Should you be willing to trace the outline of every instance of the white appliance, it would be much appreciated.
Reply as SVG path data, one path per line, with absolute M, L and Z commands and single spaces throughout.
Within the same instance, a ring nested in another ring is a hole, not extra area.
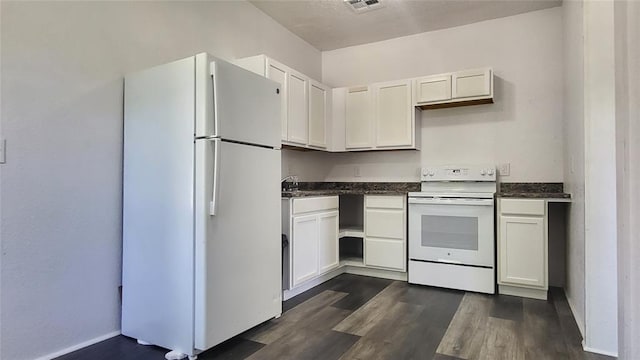
M 494 166 L 455 166 L 435 166 L 422 169 L 420 192 L 411 192 L 408 197 L 409 215 L 408 227 L 409 257 L 408 280 L 411 283 L 473 291 L 494 294 L 495 290 L 494 196 L 496 191 L 496 172 Z
M 281 302 L 280 103 L 279 84 L 204 53 L 125 76 L 124 111 L 123 226 L 123 267 L 122 334 L 172 350 L 166 358 L 195 358 L 197 354 L 281 313 Z

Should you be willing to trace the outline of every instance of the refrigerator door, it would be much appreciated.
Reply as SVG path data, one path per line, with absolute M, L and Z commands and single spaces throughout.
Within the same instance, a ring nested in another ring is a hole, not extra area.
M 196 191 L 195 204 L 196 214 L 195 225 L 196 239 L 195 304 L 195 348 L 205 350 L 222 342 L 281 313 L 281 221 L 280 178 L 281 158 L 278 150 L 227 142 L 218 139 L 196 140 Z
M 194 188 L 194 105 L 195 98 L 194 57 L 128 75 L 125 79 L 124 110 L 123 217 L 122 334 L 191 355 L 193 351 L 194 210 L 193 206 Z
M 274 148 L 280 148 L 280 96 L 283 96 L 278 83 L 241 68 L 225 61 L 214 58 L 205 54 L 198 54 L 196 58 L 196 137 L 216 137 L 236 142 L 259 145 Z

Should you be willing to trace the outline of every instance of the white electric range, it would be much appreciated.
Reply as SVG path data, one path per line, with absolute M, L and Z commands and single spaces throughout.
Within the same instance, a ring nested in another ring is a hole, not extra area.
M 455 166 L 436 166 L 423 168 L 421 178 L 421 191 L 408 193 L 409 215 L 408 228 L 409 258 L 408 279 L 409 283 L 426 285 L 495 294 L 495 257 L 494 198 L 496 190 L 496 170 L 494 165 Z

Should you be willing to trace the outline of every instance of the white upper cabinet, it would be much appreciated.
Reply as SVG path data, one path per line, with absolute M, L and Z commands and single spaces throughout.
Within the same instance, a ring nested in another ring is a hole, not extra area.
M 416 103 L 421 104 L 450 100 L 452 98 L 451 77 L 450 73 L 443 75 L 437 75 L 420 78 L 415 80 Z
M 414 105 L 423 109 L 432 109 L 470 105 L 493 103 L 493 70 L 490 68 L 479 68 L 429 76 L 415 79 L 414 86 L 415 90 L 414 97 Z
M 484 97 L 492 95 L 492 71 L 488 67 L 483 69 L 478 69 L 459 71 L 452 74 L 452 97 L 456 99 Z
M 311 80 L 309 83 L 309 138 L 308 144 L 313 147 L 326 148 L 327 146 L 327 119 L 328 97 L 330 93 L 330 89 L 321 83 Z
M 286 141 L 288 137 L 287 112 L 287 80 L 288 74 L 285 66 L 276 62 L 271 59 L 266 59 L 266 77 L 277 82 L 281 84 L 280 100 L 281 102 L 281 139 Z
M 334 133 L 341 119 L 339 113 L 344 114 L 344 149 L 348 151 L 377 150 L 406 149 L 419 149 L 420 119 L 416 114 L 417 110 L 413 107 L 413 79 L 401 80 L 372 84 L 368 86 L 334 89 L 333 94 L 333 105 L 344 103 L 343 109 L 333 108 L 334 116 L 333 121 Z M 341 149 L 341 144 L 337 144 L 334 138 L 333 149 Z
M 411 80 L 403 80 L 391 82 L 375 84 L 373 87 L 375 95 L 376 142 L 376 147 L 392 147 L 411 146 L 413 141 L 414 112 L 411 98 L 412 91 Z
M 290 71 L 288 75 L 287 104 L 287 141 L 303 145 L 307 144 L 309 139 L 308 134 L 309 115 L 308 110 L 308 78 L 301 74 L 296 72 Z
M 281 138 L 284 145 L 307 148 L 326 149 L 328 141 L 327 127 L 329 127 L 331 110 L 331 102 L 328 96 L 330 88 L 293 69 L 274 60 L 264 55 L 259 55 L 235 60 L 235 64 L 248 70 L 275 81 L 281 84 Z
M 373 147 L 373 111 L 371 91 L 368 86 L 349 88 L 346 95 L 345 135 L 345 148 L 350 149 L 365 148 L 369 148 Z

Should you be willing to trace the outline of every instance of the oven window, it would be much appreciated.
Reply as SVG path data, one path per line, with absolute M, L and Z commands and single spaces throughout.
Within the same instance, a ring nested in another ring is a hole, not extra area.
M 452 249 L 473 250 L 478 250 L 478 217 L 472 217 L 446 216 L 426 215 L 422 215 L 421 224 L 421 243 L 423 247 L 432 247 Z

